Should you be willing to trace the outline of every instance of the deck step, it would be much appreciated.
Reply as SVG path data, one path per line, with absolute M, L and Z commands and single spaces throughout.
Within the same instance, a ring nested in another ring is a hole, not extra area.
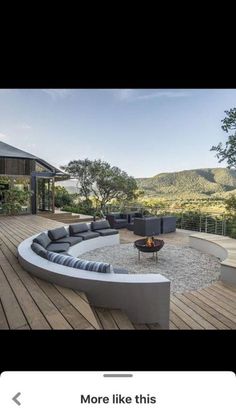
M 86 219 L 82 219 L 78 217 L 74 216 L 70 217 L 72 218 L 64 218 L 59 221 L 70 224 L 73 223 L 80 223 L 87 222 L 87 220 Z
M 52 218 L 57 217 L 55 218 L 60 217 L 67 217 L 72 216 L 72 212 L 64 212 L 60 213 L 44 212 L 40 212 L 36 215 L 43 217 L 51 219 Z
M 91 222 L 91 217 L 85 218 L 87 217 L 82 217 L 82 219 L 78 213 L 78 215 L 74 215 L 74 214 L 68 212 L 68 213 L 64 214 L 66 213 L 59 214 L 61 213 L 55 214 L 50 214 L 52 213 L 46 214 L 38 214 L 38 216 L 44 218 L 64 223 L 74 223 L 87 222 Z
M 135 329 L 134 325 L 132 323 L 129 319 L 127 315 L 121 310 L 117 309 L 113 309 L 99 308 L 95 307 L 94 310 L 97 315 L 99 321 L 102 329 L 108 330 L 113 329 L 123 329 L 121 330 L 130 329 Z

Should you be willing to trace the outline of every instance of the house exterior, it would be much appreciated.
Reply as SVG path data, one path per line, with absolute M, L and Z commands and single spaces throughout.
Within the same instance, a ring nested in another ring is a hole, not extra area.
M 47 211 L 54 212 L 55 208 L 54 203 L 54 185 L 56 180 L 68 179 L 68 175 L 41 159 L 31 154 L 0 141 L 0 209 L 5 200 L 4 195 L 5 191 L 14 188 L 31 192 L 31 197 L 27 205 L 22 208 L 22 212 L 27 213 L 35 214 L 42 211 Z

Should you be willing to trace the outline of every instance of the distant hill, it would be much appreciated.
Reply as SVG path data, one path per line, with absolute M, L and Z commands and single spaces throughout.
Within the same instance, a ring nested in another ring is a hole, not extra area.
M 136 179 L 139 188 L 145 191 L 145 196 L 154 197 L 164 197 L 169 199 L 176 198 L 200 198 L 227 197 L 232 193 L 236 193 L 236 170 L 224 168 L 208 168 L 204 169 L 185 170 L 178 172 L 166 173 L 162 173 L 149 178 L 140 178 Z
M 161 197 L 170 199 L 179 198 L 187 199 L 188 198 L 227 197 L 232 193 L 236 193 L 236 170 L 224 168 L 208 168 L 204 169 L 185 170 L 178 172 L 162 173 L 149 178 L 140 178 L 136 179 L 139 188 L 144 190 L 145 196 L 154 197 Z M 78 193 L 78 190 L 76 186 L 77 182 L 76 180 L 68 180 L 64 181 L 56 182 L 56 186 L 59 185 L 63 186 L 67 189 L 69 193 Z

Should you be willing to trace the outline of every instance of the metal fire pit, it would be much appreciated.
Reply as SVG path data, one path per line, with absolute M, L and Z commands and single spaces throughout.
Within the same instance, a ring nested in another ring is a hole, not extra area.
M 139 239 L 134 242 L 134 246 L 138 249 L 138 260 L 140 260 L 140 252 L 142 252 L 153 253 L 153 259 L 155 254 L 156 256 L 156 263 L 158 258 L 157 256 L 157 252 L 164 246 L 164 240 L 154 239 L 154 246 L 150 246 L 150 247 L 146 245 L 146 239 Z

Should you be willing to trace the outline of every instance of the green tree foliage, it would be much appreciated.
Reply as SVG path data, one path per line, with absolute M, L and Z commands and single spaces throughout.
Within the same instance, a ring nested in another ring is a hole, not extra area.
M 106 204 L 112 199 L 124 200 L 128 200 L 133 198 L 137 189 L 137 185 L 135 179 L 119 168 L 111 165 L 105 161 L 97 160 L 92 161 L 87 159 L 85 160 L 71 161 L 67 166 L 63 166 L 62 169 L 78 180 L 78 187 L 80 195 L 86 200 L 93 197 L 102 210 Z
M 61 169 L 68 173 L 72 178 L 77 179 L 77 183 L 78 193 L 86 199 L 84 200 L 88 200 L 90 196 L 93 182 L 94 181 L 92 177 L 92 168 L 93 162 L 88 159 L 84 159 L 86 160 L 74 160 L 69 162 L 67 166 L 62 166 Z
M 228 137 L 228 139 L 224 145 L 220 142 L 217 146 L 213 146 L 210 151 L 216 151 L 216 157 L 218 158 L 219 162 L 226 160 L 229 168 L 236 168 L 236 108 L 232 108 L 228 111 L 225 111 L 225 112 L 227 116 L 220 122 L 223 122 L 222 127 L 223 131 L 227 133 L 231 133 Z
M 10 215 L 14 215 L 19 214 L 22 210 L 22 206 L 24 206 L 28 205 L 30 196 L 31 196 L 31 192 L 27 191 L 20 190 L 12 188 L 13 189 L 5 190 L 4 193 L 4 197 L 5 201 L 2 205 L 2 209 L 4 214 Z
M 73 202 L 72 196 L 70 195 L 66 189 L 62 186 L 56 186 L 55 189 L 55 206 L 59 208 L 60 208 L 66 205 L 71 205 Z
M 232 195 L 232 196 L 227 199 L 226 199 L 225 203 L 226 209 L 228 213 L 233 215 L 236 216 L 236 195 Z

